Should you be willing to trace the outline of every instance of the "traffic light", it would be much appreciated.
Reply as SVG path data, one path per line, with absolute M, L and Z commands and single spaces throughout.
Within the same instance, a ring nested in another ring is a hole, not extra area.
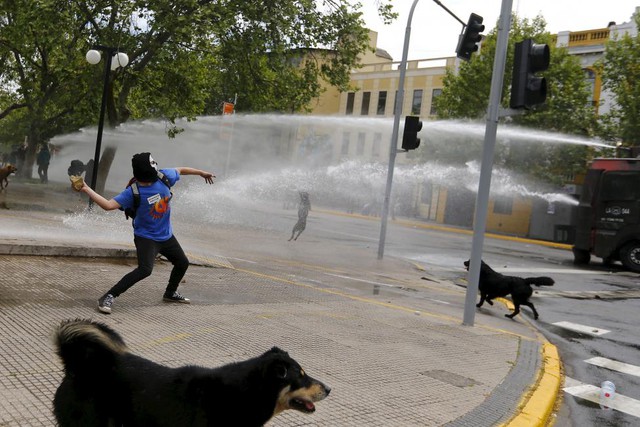
M 510 107 L 514 109 L 524 108 L 529 109 L 533 106 L 545 103 L 547 92 L 546 78 L 537 76 L 536 73 L 547 70 L 550 62 L 550 53 L 548 44 L 535 44 L 531 39 L 527 39 L 515 44 L 515 50 L 510 103 Z
M 417 134 L 422 128 L 422 123 L 417 116 L 406 116 L 405 120 L 403 137 L 402 144 L 402 149 L 406 151 L 416 149 L 420 144 L 420 140 L 417 136 Z
M 482 25 L 483 17 L 472 13 L 469 18 L 468 22 L 459 38 L 458 44 L 456 49 L 457 57 L 469 61 L 472 54 L 478 50 L 478 44 L 482 39 L 482 35 L 480 34 L 486 27 Z

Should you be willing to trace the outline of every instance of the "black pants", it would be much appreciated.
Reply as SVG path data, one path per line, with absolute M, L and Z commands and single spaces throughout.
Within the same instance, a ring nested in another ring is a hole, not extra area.
M 165 242 L 158 242 L 137 236 L 134 236 L 134 242 L 136 247 L 138 263 L 138 267 L 134 270 L 127 274 L 115 285 L 107 292 L 117 297 L 126 291 L 135 284 L 145 278 L 152 274 L 155 259 L 158 253 L 166 257 L 173 265 L 168 284 L 166 288 L 165 294 L 172 295 L 177 289 L 189 266 L 189 261 L 174 235 Z
M 47 183 L 48 181 L 48 166 L 50 165 L 46 164 L 48 165 L 39 165 L 38 168 L 38 172 L 40 179 L 42 183 Z

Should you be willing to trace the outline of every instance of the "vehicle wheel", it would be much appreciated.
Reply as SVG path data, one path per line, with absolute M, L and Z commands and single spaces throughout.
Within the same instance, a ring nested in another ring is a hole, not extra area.
M 626 268 L 635 272 L 640 272 L 640 241 L 634 241 L 626 244 L 620 251 L 620 259 L 622 263 Z
M 586 250 L 573 248 L 574 260 L 574 264 L 577 265 L 584 265 L 589 264 L 590 260 L 590 252 Z

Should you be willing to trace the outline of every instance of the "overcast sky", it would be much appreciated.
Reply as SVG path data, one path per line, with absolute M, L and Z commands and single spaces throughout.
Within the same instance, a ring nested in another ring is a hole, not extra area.
M 547 23 L 547 30 L 553 33 L 561 31 L 580 31 L 606 27 L 610 21 L 621 23 L 630 21 L 636 7 L 640 5 L 640 0 L 512 0 L 512 9 L 519 17 L 533 18 L 537 15 L 542 15 Z M 420 0 L 416 6 L 411 24 L 411 30 L 408 60 L 451 56 L 455 56 L 455 50 L 462 25 L 433 0 Z M 413 0 L 392 0 L 399 17 L 392 26 L 384 25 L 377 15 L 374 0 L 359 0 L 363 5 L 364 19 L 368 28 L 378 32 L 378 47 L 390 53 L 394 61 L 401 61 L 408 18 Z M 484 18 L 485 34 L 495 27 L 500 14 L 502 0 L 438 0 L 466 24 L 471 12 L 476 13 Z

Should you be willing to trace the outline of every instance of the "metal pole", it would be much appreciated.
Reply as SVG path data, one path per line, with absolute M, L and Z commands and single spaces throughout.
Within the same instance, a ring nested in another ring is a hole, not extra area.
M 104 118 L 105 114 L 107 97 L 108 93 L 109 77 L 114 49 L 102 46 L 97 46 L 95 47 L 103 51 L 107 57 L 105 63 L 103 89 L 97 136 L 94 158 L 94 163 L 91 180 L 90 187 L 95 191 L 97 184 L 97 180 L 100 157 L 102 137 L 104 125 Z M 93 202 L 90 198 L 89 205 L 90 210 L 92 207 Z
M 405 35 L 402 60 L 399 66 L 400 73 L 394 116 L 394 120 L 392 133 L 389 152 L 389 160 L 388 171 L 384 203 L 381 221 L 381 227 L 378 252 L 378 260 L 383 258 L 388 216 L 395 159 L 397 151 L 398 134 L 400 117 L 402 112 L 404 97 L 404 84 L 411 28 L 412 17 L 418 0 L 414 0 L 409 13 Z
M 474 220 L 474 229 L 466 295 L 463 321 L 464 325 L 473 326 L 475 314 L 475 305 L 477 297 L 483 243 L 486 226 L 489 194 L 499 113 L 507 51 L 511 19 L 512 0 L 503 0 L 498 28 L 498 34 L 494 62 L 488 111 L 481 168 Z

